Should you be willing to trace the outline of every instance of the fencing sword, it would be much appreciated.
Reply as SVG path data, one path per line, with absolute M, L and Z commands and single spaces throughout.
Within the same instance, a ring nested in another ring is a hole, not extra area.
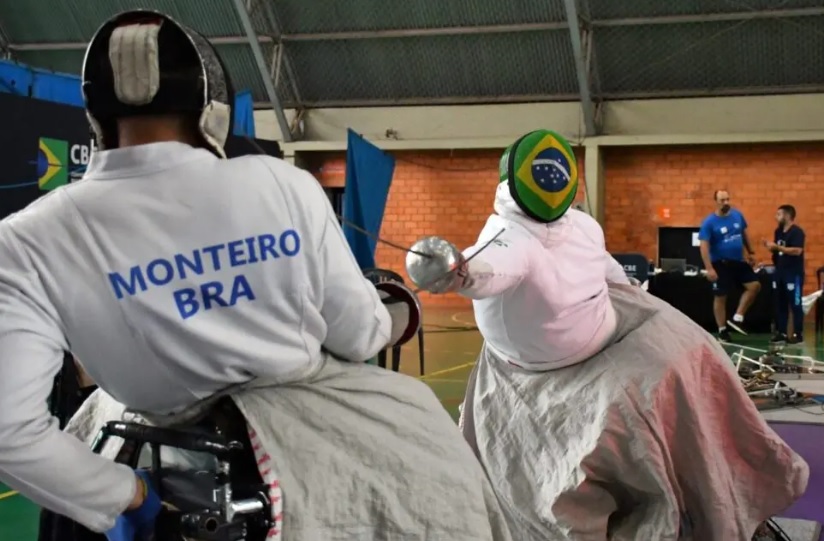
M 434 257 L 431 255 L 404 247 L 401 245 L 382 238 L 378 235 L 367 230 L 355 224 L 338 213 L 334 212 L 335 216 L 339 219 L 342 224 L 378 242 L 399 250 L 409 253 L 412 253 L 427 258 Z M 262 155 L 269 155 L 254 139 L 248 136 L 243 137 Z
M 341 215 L 335 212 L 336 217 L 345 225 L 362 234 L 378 242 L 400 251 L 410 254 L 414 254 L 427 259 L 433 259 L 435 255 L 403 246 L 383 238 L 378 235 L 367 230 L 348 220 Z M 434 279 L 427 282 L 417 288 L 414 293 L 419 293 L 428 287 L 454 272 L 462 265 L 464 265 L 477 256 L 492 244 L 506 229 L 501 229 L 477 251 L 469 257 L 459 262 Z M 269 155 L 254 139 L 248 136 L 243 136 L 260 155 Z
M 427 237 L 417 242 L 414 246 L 428 246 L 427 254 L 431 250 L 431 256 L 427 259 L 434 260 L 447 268 L 433 277 L 427 277 L 428 271 L 421 263 L 407 256 L 406 265 L 407 273 L 418 288 L 414 292 L 428 291 L 428 288 L 437 283 L 468 264 L 473 259 L 490 246 L 506 230 L 502 228 L 478 250 L 466 259 L 455 245 L 450 242 L 438 237 Z
M 396 249 L 400 250 L 427 258 L 432 258 L 433 255 L 409 248 L 406 248 L 401 245 L 394 243 L 379 236 L 359 226 L 344 218 L 340 214 L 334 213 L 343 224 L 368 237 L 376 241 Z

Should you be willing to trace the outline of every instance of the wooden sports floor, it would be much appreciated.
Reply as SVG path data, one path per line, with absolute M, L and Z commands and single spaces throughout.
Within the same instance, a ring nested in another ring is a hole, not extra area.
M 430 386 L 453 417 L 457 421 L 458 407 L 462 400 L 467 380 L 481 345 L 481 338 L 475 327 L 471 310 L 456 311 L 445 309 L 427 311 L 425 322 L 425 343 L 424 347 L 426 374 L 422 379 Z M 0 483 L 0 541 L 35 541 L 37 536 L 38 509 L 33 505 Z M 419 378 L 419 351 L 417 341 L 414 340 L 403 349 L 401 360 L 401 372 Z M 810 355 L 819 360 L 824 360 L 824 348 L 821 343 L 815 343 L 811 327 L 807 335 L 807 344 L 797 353 Z M 765 347 L 768 338 L 762 334 L 737 338 L 737 343 L 754 347 Z

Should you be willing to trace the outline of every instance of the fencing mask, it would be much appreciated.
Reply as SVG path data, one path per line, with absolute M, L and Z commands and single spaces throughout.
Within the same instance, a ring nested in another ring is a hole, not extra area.
M 508 181 L 510 193 L 514 200 L 522 211 L 533 220 L 543 223 L 548 223 L 556 220 L 563 216 L 572 204 L 577 194 L 578 182 L 578 172 L 576 158 L 568 142 L 557 133 L 547 130 L 536 130 L 525 135 L 519 139 L 504 152 L 499 165 L 500 182 Z
M 206 148 L 225 159 L 224 146 L 231 130 L 234 93 L 227 71 L 213 46 L 201 35 L 161 13 L 147 10 L 136 10 L 122 13 L 111 18 L 100 27 L 88 45 L 83 65 L 82 86 L 88 117 L 100 148 L 110 149 L 119 147 L 116 119 L 125 117 L 172 114 L 191 115 Z

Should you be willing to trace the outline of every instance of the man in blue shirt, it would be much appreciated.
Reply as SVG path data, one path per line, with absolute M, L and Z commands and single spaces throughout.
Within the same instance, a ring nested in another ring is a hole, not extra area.
M 713 311 L 719 329 L 718 338 L 723 341 L 731 341 L 728 327 L 744 335 L 744 316 L 755 299 L 761 286 L 752 267 L 754 254 L 746 234 L 747 222 L 742 213 L 730 206 L 730 193 L 726 190 L 718 190 L 713 194 L 717 209 L 704 220 L 699 231 L 700 249 L 708 279 L 712 284 L 714 296 Z M 736 312 L 731 320 L 727 320 L 726 307 L 727 294 L 733 285 L 740 285 L 744 290 Z
M 804 256 L 805 234 L 802 228 L 794 224 L 796 209 L 790 205 L 782 205 L 778 210 L 776 216 L 779 225 L 774 234 L 774 241 L 764 241 L 764 246 L 771 251 L 775 272 L 772 285 L 775 293 L 776 305 L 776 333 L 770 342 L 799 344 L 803 343 L 803 331 L 804 313 L 802 307 L 802 300 L 804 277 Z M 788 304 L 793 316 L 793 334 L 788 341 Z

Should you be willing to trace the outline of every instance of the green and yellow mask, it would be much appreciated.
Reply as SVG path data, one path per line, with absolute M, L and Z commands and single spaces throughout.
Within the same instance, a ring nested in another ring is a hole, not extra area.
M 525 135 L 519 139 L 504 152 L 500 162 L 500 182 L 508 181 L 511 195 L 523 212 L 532 219 L 542 223 L 549 223 L 562 217 L 572 204 L 577 194 L 578 182 L 578 171 L 577 164 L 572 148 L 562 136 L 549 130 L 536 130 Z

